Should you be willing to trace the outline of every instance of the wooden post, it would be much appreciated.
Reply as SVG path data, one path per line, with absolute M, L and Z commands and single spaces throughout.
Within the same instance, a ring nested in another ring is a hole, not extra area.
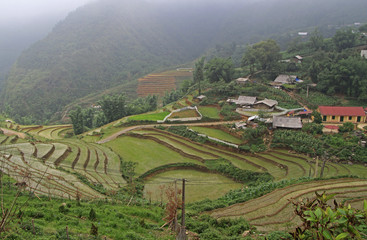
M 66 230 L 67 240 L 69 240 L 68 226 L 66 226 Z
M 33 235 L 35 235 L 35 228 L 34 223 L 34 219 L 32 219 L 32 227 Z
M 320 178 L 324 177 L 323 176 L 324 170 L 325 165 L 327 160 L 325 159 L 324 158 L 323 163 L 320 174 Z
M 318 164 L 319 158 L 317 155 L 316 159 L 315 168 L 314 178 L 317 177 L 318 169 Z
M 186 179 L 182 179 L 183 183 L 182 184 L 182 211 L 181 226 L 180 231 L 176 239 L 179 240 L 185 240 L 187 239 L 185 225 L 185 183 Z
M 175 201 L 176 207 L 173 225 L 174 231 L 177 232 L 179 231 L 178 226 L 177 211 L 178 205 L 177 207 L 178 202 L 177 195 L 177 178 L 174 183 L 175 185 Z

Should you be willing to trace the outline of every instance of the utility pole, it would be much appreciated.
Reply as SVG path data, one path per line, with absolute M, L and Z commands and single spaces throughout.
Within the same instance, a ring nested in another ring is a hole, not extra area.
M 307 85 L 307 99 L 309 96 L 309 85 Z
M 178 205 L 177 207 L 178 202 L 177 195 L 177 178 L 174 183 L 175 185 L 175 201 L 176 207 L 175 214 L 173 222 L 173 227 L 175 232 L 178 232 L 179 231 L 178 226 L 177 211 Z
M 315 169 L 314 178 L 316 178 L 317 177 L 318 169 L 319 156 L 316 157 Z
M 176 239 L 177 240 L 185 240 L 187 239 L 185 225 L 185 183 L 186 179 L 182 179 L 182 209 L 181 226 L 180 231 Z
M 327 161 L 329 156 L 328 152 L 325 151 L 322 157 L 323 159 L 323 164 L 321 169 L 320 178 L 324 177 L 323 176 L 325 166 L 326 162 Z

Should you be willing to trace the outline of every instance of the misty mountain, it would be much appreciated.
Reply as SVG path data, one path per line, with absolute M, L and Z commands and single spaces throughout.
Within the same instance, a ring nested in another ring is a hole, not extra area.
M 156 1 L 103 0 L 86 5 L 69 14 L 66 19 L 56 25 L 49 35 L 29 48 L 17 59 L 1 93 L 1 103 L 11 108 L 14 115 L 23 116 L 32 115 L 35 119 L 46 120 L 68 104 L 87 95 L 133 81 L 146 74 L 161 68 L 170 67 L 194 60 L 216 44 L 235 42 L 239 44 L 252 43 L 280 33 L 302 30 L 310 27 L 367 21 L 364 11 L 367 7 L 367 2 L 363 0 L 344 1 L 340 0 L 308 1 L 293 0 L 241 1 L 232 0 L 224 1 Z

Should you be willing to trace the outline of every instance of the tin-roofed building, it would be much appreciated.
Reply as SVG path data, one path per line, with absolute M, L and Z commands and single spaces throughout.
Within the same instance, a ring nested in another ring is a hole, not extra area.
M 273 119 L 273 128 L 278 128 L 297 129 L 301 129 L 302 127 L 302 122 L 300 117 L 292 117 L 278 116 L 274 116 Z

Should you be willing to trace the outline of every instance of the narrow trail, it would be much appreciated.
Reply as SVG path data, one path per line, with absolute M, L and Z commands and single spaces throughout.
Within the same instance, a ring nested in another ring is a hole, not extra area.
M 24 139 L 27 136 L 23 133 L 22 133 L 11 130 L 3 128 L 0 128 L 0 131 L 1 129 L 4 133 L 4 135 L 9 136 L 17 135 L 20 138 Z
M 110 141 L 111 141 L 124 134 L 131 131 L 140 129 L 149 128 L 153 128 L 156 126 L 162 126 L 166 127 L 183 125 L 188 126 L 208 126 L 217 125 L 228 124 L 232 124 L 239 121 L 228 121 L 224 122 L 214 122 L 196 123 L 192 123 L 172 124 L 158 124 L 140 125 L 136 126 L 128 127 L 101 140 L 96 143 L 101 144 L 106 143 Z

